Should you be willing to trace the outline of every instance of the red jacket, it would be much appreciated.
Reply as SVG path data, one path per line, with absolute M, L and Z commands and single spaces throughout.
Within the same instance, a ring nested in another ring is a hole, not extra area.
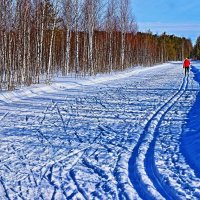
M 187 67 L 186 68 L 190 66 L 190 60 L 189 59 L 185 59 L 183 65 L 183 67 Z

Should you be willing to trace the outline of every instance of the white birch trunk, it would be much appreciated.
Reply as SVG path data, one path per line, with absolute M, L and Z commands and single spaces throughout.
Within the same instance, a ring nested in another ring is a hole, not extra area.
M 43 48 L 44 32 L 44 21 L 45 9 L 43 8 L 41 17 L 37 15 L 37 31 L 36 29 L 37 33 L 37 56 L 36 60 L 37 58 L 36 64 L 37 62 L 36 69 L 36 75 L 35 73 L 37 80 L 38 84 L 39 83 L 40 77 L 40 72 L 43 67 L 43 66 L 42 62 L 43 63 L 42 59 L 43 55 Z M 41 26 L 40 24 L 41 22 Z
M 122 71 L 124 69 L 124 65 L 125 53 L 125 34 L 123 31 L 121 34 L 121 65 Z
M 79 66 L 79 34 L 78 30 L 79 32 L 78 28 L 79 12 L 79 1 L 77 0 L 75 2 L 75 31 L 76 37 L 75 35 L 76 39 L 76 54 L 75 63 L 76 73 L 80 73 Z
M 70 53 L 71 43 L 70 39 L 71 41 L 71 34 L 69 29 L 67 29 L 66 32 L 66 61 L 65 72 L 68 76 L 69 71 L 70 57 Z
M 90 75 L 94 75 L 94 71 L 93 58 L 93 30 L 91 27 L 91 30 L 89 32 L 89 59 L 88 57 L 89 61 L 90 73 Z
M 53 26 L 53 30 L 51 32 L 50 46 L 49 49 L 50 47 L 49 52 L 49 58 L 48 63 L 47 78 L 47 82 L 51 81 L 50 80 L 50 75 L 51 71 L 50 73 L 52 62 L 52 56 L 53 48 L 52 50 L 53 46 L 53 43 L 55 31 L 56 21 L 56 17 L 54 20 Z
M 112 46 L 112 31 L 110 31 L 109 36 L 109 69 L 110 67 L 109 71 L 112 72 L 113 68 L 113 59 L 112 55 L 113 57 Z
M 26 26 L 24 21 L 23 23 L 23 54 L 22 69 L 22 82 L 25 82 L 26 66 Z

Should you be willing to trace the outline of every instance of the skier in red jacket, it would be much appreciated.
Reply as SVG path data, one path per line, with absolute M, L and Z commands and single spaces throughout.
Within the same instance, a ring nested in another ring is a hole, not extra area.
M 187 58 L 186 58 L 183 63 L 183 68 L 185 68 L 185 76 L 188 75 L 189 75 L 189 74 L 190 60 Z

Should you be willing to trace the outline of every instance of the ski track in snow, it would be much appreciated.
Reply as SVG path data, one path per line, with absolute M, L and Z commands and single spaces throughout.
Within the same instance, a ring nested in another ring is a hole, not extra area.
M 179 90 L 162 104 L 156 111 L 145 120 L 147 121 L 145 124 L 143 133 L 141 135 L 136 147 L 133 152 L 132 156 L 130 160 L 130 166 L 133 165 L 135 169 L 135 171 L 132 166 L 133 171 L 131 179 L 133 180 L 133 184 L 137 185 L 139 193 L 141 193 L 142 199 L 149 199 L 154 198 L 163 199 L 164 195 L 167 199 L 171 199 L 171 195 L 170 195 L 165 191 L 165 187 L 159 179 L 159 176 L 156 175 L 156 171 L 154 168 L 154 145 L 156 137 L 156 129 L 163 117 L 170 109 L 174 104 L 183 94 L 187 86 L 188 78 L 183 78 L 183 81 Z M 151 180 L 148 178 L 148 174 L 152 178 Z M 162 195 L 158 194 L 160 193 L 156 190 L 160 190 Z M 157 184 L 157 188 L 153 187 Z M 150 181 L 155 181 L 154 183 Z M 131 170 L 130 173 L 131 175 Z
M 181 146 L 182 136 L 185 132 L 185 126 L 189 112 L 199 91 L 199 84 L 193 80 L 193 74 L 185 78 L 183 76 L 181 63 L 175 62 L 148 68 L 141 68 L 114 74 L 110 76 L 103 76 L 81 80 L 70 79 L 66 83 L 61 81 L 48 86 L 32 87 L 14 92 L 3 92 L 0 96 L 0 199 L 35 199 L 39 200 L 86 199 L 120 200 L 149 199 L 200 199 L 200 178 L 194 172 L 193 166 L 187 160 Z

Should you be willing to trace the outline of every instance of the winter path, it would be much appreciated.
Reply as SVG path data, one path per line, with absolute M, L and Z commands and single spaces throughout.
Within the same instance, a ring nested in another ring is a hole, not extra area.
M 109 75 L 101 75 L 94 78 L 84 78 L 77 80 L 73 78 L 59 79 L 47 86 L 43 85 L 20 89 L 14 92 L 5 92 L 0 94 L 0 199 L 53 199 L 57 200 L 70 199 L 103 199 L 107 200 L 140 199 L 200 199 L 200 189 L 199 142 L 192 142 L 198 139 L 199 124 L 196 120 L 200 88 L 198 82 L 200 64 L 193 63 L 194 67 L 189 77 L 183 77 L 182 63 L 175 62 L 148 68 L 137 68 Z

